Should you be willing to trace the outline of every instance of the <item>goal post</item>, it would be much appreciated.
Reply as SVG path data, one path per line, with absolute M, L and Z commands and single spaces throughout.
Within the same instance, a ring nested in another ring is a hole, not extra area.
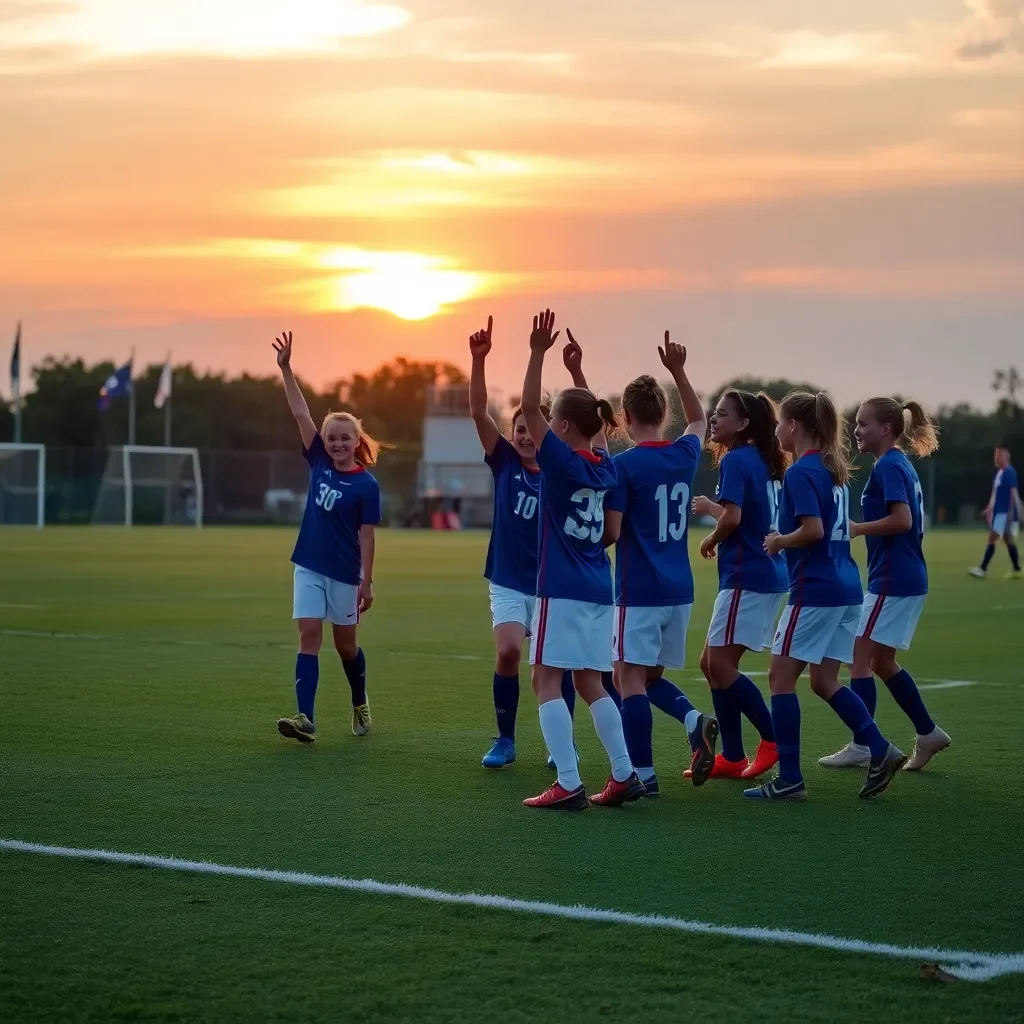
M 32 525 L 42 528 L 45 523 L 46 470 L 46 447 L 41 444 L 13 443 L 0 443 L 0 525 Z
M 202 527 L 204 495 L 199 453 L 196 448 L 127 445 L 110 448 L 93 510 L 92 523 L 96 525 L 176 525 Z

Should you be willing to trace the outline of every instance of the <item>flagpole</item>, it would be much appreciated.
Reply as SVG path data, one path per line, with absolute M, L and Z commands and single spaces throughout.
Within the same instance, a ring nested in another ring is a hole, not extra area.
M 19 445 L 22 441 L 22 410 L 20 394 L 21 364 L 21 324 L 19 320 L 16 332 L 14 352 L 12 356 L 12 375 L 11 384 L 14 407 L 14 442 Z
M 168 383 L 171 385 L 164 402 L 164 447 L 171 447 L 172 427 L 172 414 L 171 407 L 173 399 L 173 369 L 169 369 L 169 378 Z M 171 364 L 171 353 L 169 352 L 165 363 L 165 367 L 169 368 Z
M 134 350 L 133 348 L 129 366 L 129 417 L 128 444 L 133 447 L 136 442 L 136 401 L 134 375 Z
M 19 445 L 22 441 L 22 413 L 20 395 L 20 380 L 14 382 L 13 390 L 14 412 L 14 442 Z

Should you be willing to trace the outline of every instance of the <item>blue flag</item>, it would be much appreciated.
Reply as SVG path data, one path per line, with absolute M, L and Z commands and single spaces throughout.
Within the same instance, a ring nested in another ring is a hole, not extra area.
M 123 366 L 117 369 L 106 381 L 99 391 L 99 407 L 103 410 L 108 409 L 111 399 L 131 394 L 132 388 L 132 362 L 130 361 Z

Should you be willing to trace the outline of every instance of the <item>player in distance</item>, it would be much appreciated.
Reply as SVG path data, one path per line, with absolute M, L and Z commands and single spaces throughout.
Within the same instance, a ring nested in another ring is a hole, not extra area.
M 1006 579 L 1021 580 L 1022 574 L 1019 552 L 1016 541 L 1021 521 L 1024 517 L 1024 508 L 1019 491 L 1018 473 L 1012 464 L 1010 450 L 1005 445 L 995 448 L 994 457 L 996 473 L 990 498 L 983 515 L 989 527 L 987 546 L 981 563 L 969 571 L 974 578 L 984 579 L 995 553 L 998 542 L 1001 538 L 1006 546 L 1011 560 L 1012 568 Z

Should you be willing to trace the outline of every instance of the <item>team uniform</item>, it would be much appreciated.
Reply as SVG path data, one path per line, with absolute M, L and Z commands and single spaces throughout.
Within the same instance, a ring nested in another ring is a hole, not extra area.
M 780 482 L 771 479 L 767 465 L 755 445 L 745 444 L 730 450 L 721 461 L 716 496 L 717 504 L 733 504 L 743 511 L 738 528 L 718 546 L 719 592 L 715 603 L 707 639 L 708 647 L 722 647 L 738 644 L 756 653 L 771 648 L 782 597 L 790 588 L 785 556 L 770 557 L 763 548 L 765 535 L 778 529 Z
M 541 473 L 538 511 L 540 520 L 537 601 L 533 616 L 530 663 L 565 669 L 611 671 L 612 658 L 613 593 L 610 562 L 603 546 L 604 499 L 616 484 L 616 469 L 606 451 L 574 451 L 549 430 L 538 449 L 537 458 Z
M 835 486 L 818 452 L 808 452 L 787 471 L 781 492 L 779 514 L 779 530 L 784 535 L 795 531 L 803 518 L 819 518 L 824 526 L 823 538 L 811 546 L 785 550 L 791 595 L 776 631 L 772 654 L 817 665 L 827 660 L 851 663 L 863 605 L 863 593 L 859 572 L 851 554 L 849 515 L 849 489 L 845 486 Z
M 1019 484 L 1018 475 L 1014 466 L 1007 466 L 997 472 L 994 479 L 991 531 L 1002 537 L 1014 537 L 1019 529 L 1019 521 L 1017 505 L 1015 498 Z
M 608 509 L 623 513 L 621 533 L 616 545 L 614 660 L 636 665 L 681 668 L 685 665 L 686 635 L 695 594 L 687 543 L 692 485 L 701 454 L 701 440 L 694 435 L 685 435 L 672 442 L 642 442 L 614 458 L 617 483 L 605 502 Z

